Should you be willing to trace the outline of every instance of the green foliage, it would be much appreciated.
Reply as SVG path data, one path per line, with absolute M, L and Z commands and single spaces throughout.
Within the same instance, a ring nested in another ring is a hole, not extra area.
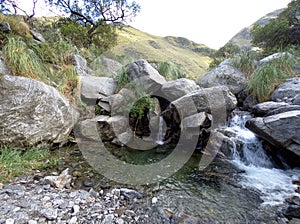
M 291 57 L 287 54 L 284 56 L 280 57 L 272 61 L 264 63 L 256 69 L 254 71 L 251 75 L 249 79 L 249 88 L 253 96 L 257 98 L 261 102 L 269 100 L 272 93 L 278 85 L 282 83 L 288 78 L 295 76 L 296 74 L 294 70 L 294 62 Z
M 229 43 L 222 47 L 213 54 L 213 61 L 210 63 L 209 68 L 211 69 L 216 67 L 223 61 L 228 58 L 231 58 L 236 54 L 240 52 L 240 48 L 235 44 L 231 43 Z
M 28 48 L 27 44 L 19 37 L 12 36 L 8 38 L 6 45 L 3 48 L 3 56 L 5 62 L 15 75 L 23 76 L 39 80 L 45 79 L 45 68 L 42 63 L 40 59 L 35 53 L 35 52 Z
M 157 69 L 159 73 L 169 80 L 175 80 L 181 78 L 186 78 L 186 73 L 173 63 L 168 61 L 164 61 L 166 62 L 158 62 L 157 65 Z
M 28 174 L 32 172 L 32 170 L 44 168 L 49 168 L 55 166 L 59 164 L 59 159 L 54 157 L 51 158 L 51 154 L 49 149 L 37 148 L 31 148 L 25 151 L 14 149 L 10 149 L 5 146 L 0 146 L 0 182 L 7 182 L 11 181 L 16 177 L 22 174 Z
M 76 20 L 68 18 L 60 18 L 58 22 L 57 21 L 57 26 L 59 30 L 64 37 L 68 39 L 75 45 L 80 48 L 93 48 L 97 49 L 97 53 L 101 53 L 111 48 L 116 45 L 117 39 L 116 31 L 116 27 L 103 22 L 95 28 L 89 24 L 79 24 Z
M 116 77 L 115 76 L 116 83 L 117 81 L 117 86 L 119 90 L 123 88 L 125 86 L 130 83 L 130 81 L 128 77 L 126 72 L 127 68 L 127 66 L 123 66 L 119 71 Z
M 233 65 L 233 66 L 240 70 L 246 77 L 250 76 L 256 68 L 258 56 L 256 52 L 250 51 L 243 51 L 239 53 L 232 59 Z
M 300 6 L 300 0 L 293 0 L 283 12 L 279 14 L 277 18 L 270 20 L 265 26 L 259 25 L 255 25 L 251 30 L 252 41 L 253 45 L 259 47 L 263 49 L 263 55 L 269 55 L 276 52 L 280 50 L 285 51 L 285 49 L 293 45 L 299 47 L 300 43 L 300 22 L 299 18 Z
M 150 95 L 146 94 L 144 94 L 138 99 L 139 100 L 135 102 L 130 109 L 130 116 L 140 119 L 144 116 L 144 114 L 148 112 L 151 108 L 152 110 L 154 106 L 154 104 Z
M 11 29 L 14 33 L 15 34 L 20 35 L 18 36 L 26 37 L 30 36 L 30 27 L 24 22 L 24 18 L 22 16 L 10 15 L 4 15 L 0 13 L 0 20 L 1 22 L 5 22 L 9 23 Z

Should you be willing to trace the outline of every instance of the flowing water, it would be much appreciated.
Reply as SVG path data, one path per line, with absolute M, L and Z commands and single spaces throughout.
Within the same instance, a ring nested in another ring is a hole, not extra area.
M 161 117 L 160 115 L 159 120 L 158 130 L 156 143 L 159 145 L 163 145 L 164 144 L 163 137 L 163 130 L 164 120 L 162 115 Z
M 236 134 L 232 139 L 233 142 L 239 141 L 243 141 L 242 151 L 238 152 L 236 148 L 232 148 L 233 158 L 232 163 L 241 169 L 245 171 L 245 173 L 241 175 L 242 177 L 241 183 L 243 187 L 255 189 L 262 193 L 261 198 L 264 200 L 263 205 L 279 205 L 284 203 L 285 199 L 294 195 L 300 195 L 295 193 L 295 190 L 297 186 L 292 184 L 293 180 L 298 180 L 300 175 L 300 170 L 296 169 L 292 170 L 290 169 L 283 170 L 274 168 L 272 160 L 266 153 L 260 140 L 250 131 L 245 126 L 246 121 L 251 118 L 250 114 L 245 112 L 238 112 L 231 120 L 228 129 L 232 131 Z
M 185 165 L 176 173 L 170 177 L 154 184 L 142 186 L 125 186 L 108 180 L 99 174 L 90 176 L 99 182 L 98 186 L 120 187 L 134 188 L 143 194 L 143 198 L 134 203 L 128 205 L 136 214 L 148 218 L 142 219 L 137 223 L 177 224 L 186 223 L 194 224 L 229 223 L 277 223 L 282 215 L 281 211 L 286 208 L 285 199 L 294 195 L 296 186 L 292 184 L 292 180 L 299 178 L 299 170 L 286 170 L 274 169 L 272 161 L 264 151 L 261 143 L 244 125 L 250 114 L 238 114 L 231 119 L 227 132 L 235 133 L 231 136 L 232 146 L 232 161 L 217 157 L 204 171 L 199 171 L 198 166 L 201 159 L 200 153 L 195 153 Z M 130 149 L 124 147 L 120 148 L 112 147 L 111 152 L 121 160 L 134 164 L 145 164 L 154 163 L 168 156 L 172 151 L 165 145 L 158 145 L 156 149 L 142 151 Z M 165 133 L 159 133 L 157 141 L 162 141 L 161 136 Z M 243 142 L 241 150 L 237 146 L 238 142 Z M 91 175 L 91 171 L 87 171 L 86 176 Z M 78 165 L 74 165 L 76 171 Z

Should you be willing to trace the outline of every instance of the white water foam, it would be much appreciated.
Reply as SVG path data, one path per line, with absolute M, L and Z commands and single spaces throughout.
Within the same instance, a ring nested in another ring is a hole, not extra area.
M 275 169 L 271 159 L 265 152 L 259 139 L 257 139 L 253 133 L 245 127 L 246 121 L 250 118 L 250 114 L 239 114 L 234 116 L 231 120 L 228 130 L 237 134 L 230 139 L 234 142 L 239 141 L 243 141 L 242 152 L 237 152 L 236 146 L 232 149 L 233 155 L 232 163 L 246 172 L 240 176 L 242 176 L 241 185 L 246 188 L 253 188 L 259 190 L 262 195 L 261 197 L 264 202 L 263 205 L 275 205 L 282 204 L 285 200 L 285 199 L 295 195 L 300 196 L 300 194 L 295 193 L 297 186 L 293 184 L 293 180 L 299 180 L 300 176 L 300 169 L 288 170 Z

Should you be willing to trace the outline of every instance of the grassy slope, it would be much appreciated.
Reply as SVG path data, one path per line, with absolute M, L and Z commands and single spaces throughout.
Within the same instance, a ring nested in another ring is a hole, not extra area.
M 118 39 L 118 45 L 112 49 L 112 52 L 117 55 L 124 55 L 127 57 L 131 57 L 134 59 L 138 59 L 143 58 L 149 61 L 171 61 L 177 65 L 186 72 L 189 78 L 194 78 L 198 77 L 202 75 L 207 71 L 209 64 L 212 59 L 208 56 L 213 51 L 204 45 L 197 44 L 188 40 L 184 38 L 168 37 L 163 38 L 163 37 L 156 36 L 143 32 L 131 27 L 125 27 L 118 31 L 119 36 Z

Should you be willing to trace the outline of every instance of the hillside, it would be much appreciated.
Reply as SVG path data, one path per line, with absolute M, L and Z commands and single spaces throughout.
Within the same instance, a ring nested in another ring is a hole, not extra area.
M 174 63 L 186 72 L 189 78 L 195 78 L 204 74 L 207 70 L 212 59 L 210 56 L 212 54 L 213 50 L 204 45 L 195 43 L 183 37 L 171 37 L 173 36 L 163 37 L 155 36 L 141 31 L 134 28 L 126 26 L 118 31 L 118 45 L 111 50 L 115 55 L 123 55 L 136 59 L 142 58 L 150 61 L 169 61 Z
M 244 28 L 238 33 L 233 37 L 230 39 L 228 43 L 232 43 L 237 45 L 241 48 L 243 49 L 247 49 L 251 48 L 251 38 L 250 31 L 254 24 L 264 25 L 267 24 L 270 19 L 275 18 L 285 9 L 278 9 L 262 17 L 258 20 L 249 26 Z

